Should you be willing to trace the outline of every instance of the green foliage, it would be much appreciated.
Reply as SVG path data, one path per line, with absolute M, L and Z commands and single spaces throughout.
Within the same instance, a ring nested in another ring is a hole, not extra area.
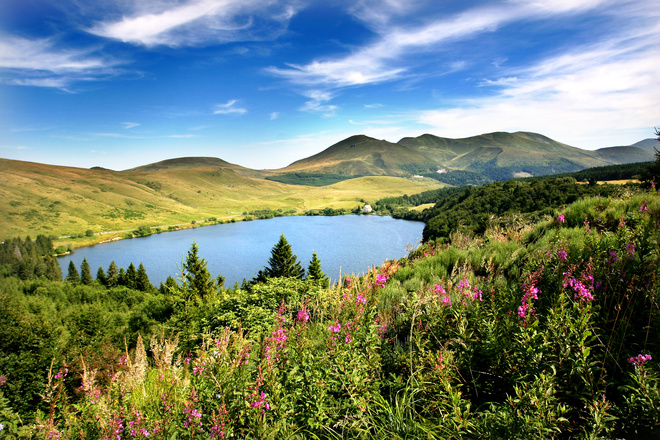
M 313 280 L 318 283 L 322 287 L 328 288 L 329 284 L 329 280 L 326 274 L 322 270 L 321 265 L 321 261 L 317 256 L 316 252 L 314 252 L 311 260 L 308 267 L 306 280 Z
M 271 256 L 268 262 L 269 265 L 259 272 L 254 281 L 257 282 L 262 282 L 269 278 L 290 277 L 301 279 L 305 276 L 305 272 L 297 258 L 292 252 L 291 246 L 283 234 L 282 235 L 271 251 Z
M 81 272 L 80 279 L 83 285 L 88 285 L 92 284 L 93 280 L 90 266 L 86 259 L 87 258 L 84 258 L 82 263 L 81 264 Z
M 199 247 L 194 241 L 187 255 L 182 274 L 186 298 L 197 298 L 201 300 L 214 293 L 216 287 L 213 279 L 208 271 L 206 261 L 198 256 Z
M 283 183 L 295 185 L 320 186 L 325 186 L 353 178 L 362 177 L 361 175 L 343 175 L 328 173 L 315 174 L 313 173 L 287 173 L 274 176 L 269 176 L 265 179 Z
M 73 283 L 75 284 L 80 282 L 80 275 L 73 261 L 70 261 L 68 268 L 68 273 L 66 279 L 67 282 Z

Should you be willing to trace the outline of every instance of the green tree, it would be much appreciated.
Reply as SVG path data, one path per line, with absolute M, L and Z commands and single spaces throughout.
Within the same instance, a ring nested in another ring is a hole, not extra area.
M 120 284 L 119 273 L 119 269 L 117 265 L 113 260 L 110 264 L 108 268 L 106 280 L 106 286 L 109 288 L 115 287 Z
M 257 282 L 262 282 L 269 278 L 292 277 L 299 279 L 303 279 L 305 275 L 305 271 L 297 260 L 297 256 L 293 254 L 291 247 L 283 233 L 271 252 L 271 256 L 268 261 L 269 265 L 259 272 L 255 280 Z
M 211 294 L 215 291 L 215 283 L 208 270 L 206 261 L 198 256 L 199 246 L 193 242 L 187 256 L 183 269 L 184 284 L 186 289 L 191 296 L 196 296 L 202 300 L 207 296 Z
M 329 280 L 326 274 L 322 271 L 321 266 L 321 261 L 317 255 L 314 251 L 312 259 L 309 264 L 307 271 L 307 279 L 317 281 L 323 287 L 329 287 Z
M 141 291 L 145 292 L 153 290 L 153 286 L 150 281 L 148 277 L 147 273 L 142 263 L 140 263 L 137 272 L 135 280 L 135 288 Z
M 103 286 L 107 285 L 107 278 L 104 270 L 102 266 L 99 266 L 99 268 L 97 272 L 96 278 Z
M 68 268 L 68 274 L 66 278 L 66 281 L 74 283 L 79 283 L 80 281 L 80 276 L 78 271 L 73 261 L 70 261 Z
M 125 274 L 124 279 L 123 285 L 131 289 L 137 289 L 137 272 L 133 263 L 131 262 L 127 269 Z
M 660 151 L 655 147 L 655 160 L 644 172 L 642 176 L 642 180 L 649 184 L 652 182 L 655 184 L 656 188 L 660 187 Z M 655 133 L 658 142 L 660 143 L 660 129 L 656 128 Z
M 81 282 L 85 285 L 90 285 L 93 283 L 93 279 L 90 266 L 86 259 L 85 257 L 81 265 Z

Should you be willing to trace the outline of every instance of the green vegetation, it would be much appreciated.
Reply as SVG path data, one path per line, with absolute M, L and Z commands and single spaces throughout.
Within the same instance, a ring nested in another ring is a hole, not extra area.
M 660 233 L 660 195 L 631 188 L 622 195 L 579 198 L 537 220 L 510 215 L 508 226 L 494 221 L 481 232 L 451 231 L 449 243 L 428 242 L 399 261 L 391 261 L 361 277 L 350 276 L 328 289 L 318 285 L 310 265 L 308 280 L 282 276 L 241 288 L 227 289 L 216 283 L 192 244 L 180 284 L 171 279 L 159 289 L 142 292 L 109 281 L 140 272 L 108 267 L 104 282 L 21 280 L 13 274 L 3 279 L 0 306 L 0 412 L 6 435 L 27 438 L 103 438 L 117 435 L 156 438 L 436 438 L 440 439 L 563 438 L 654 438 L 660 435 L 660 371 L 657 367 L 660 347 Z M 273 249 L 270 267 L 300 267 L 282 236 Z M 526 206 L 528 184 L 507 182 L 522 190 L 515 206 Z M 574 185 L 561 178 L 555 185 Z
M 265 179 L 288 184 L 296 185 L 319 186 L 325 186 L 346 180 L 363 176 L 357 175 L 344 175 L 320 173 L 286 173 L 267 177 Z

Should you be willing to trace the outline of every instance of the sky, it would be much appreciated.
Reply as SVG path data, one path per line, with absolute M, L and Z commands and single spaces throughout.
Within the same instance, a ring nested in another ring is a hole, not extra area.
M 0 5 L 0 158 L 88 168 L 98 165 L 118 171 L 176 157 L 211 156 L 253 169 L 276 169 L 319 152 L 351 135 L 362 134 L 392 142 L 426 133 L 458 139 L 496 131 L 532 131 L 576 147 L 588 149 L 631 144 L 654 135 L 654 127 L 660 127 L 660 11 L 655 0 L 350 0 L 1 0 Z

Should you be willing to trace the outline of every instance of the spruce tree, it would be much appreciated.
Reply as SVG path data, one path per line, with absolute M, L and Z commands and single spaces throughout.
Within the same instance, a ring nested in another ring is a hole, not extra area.
M 137 270 L 135 288 L 138 290 L 145 292 L 153 290 L 153 287 L 149 280 L 148 276 L 144 267 L 141 262 Z
M 120 284 L 119 275 L 119 269 L 117 265 L 113 260 L 110 264 L 108 268 L 106 279 L 106 285 L 109 289 L 117 286 Z
M 68 274 L 66 278 L 66 281 L 74 283 L 79 283 L 80 281 L 80 276 L 78 271 L 73 261 L 70 261 L 68 268 Z
M 263 275 L 267 278 L 290 277 L 301 279 L 303 279 L 305 272 L 301 265 L 297 260 L 297 256 L 292 253 L 292 249 L 283 233 L 278 242 L 273 248 L 271 252 L 271 256 L 268 262 L 269 266 L 264 268 L 263 272 L 259 275 Z
M 87 285 L 91 285 L 93 282 L 90 265 L 89 264 L 86 259 L 85 257 L 81 265 L 81 280 L 82 284 Z
M 191 294 L 203 299 L 208 295 L 212 294 L 215 290 L 215 283 L 208 271 L 206 261 L 198 256 L 199 246 L 194 242 L 193 242 L 187 256 L 183 271 L 187 288 Z
M 137 272 L 133 263 L 131 262 L 125 274 L 124 279 L 123 285 L 131 289 L 136 289 L 137 279 Z
M 159 289 L 160 293 L 165 294 L 169 294 L 178 289 L 179 287 L 176 281 L 172 276 L 168 276 L 168 277 L 164 283 L 161 282 Z
M 314 251 L 312 259 L 309 264 L 307 271 L 307 279 L 317 281 L 323 287 L 329 287 L 329 280 L 325 273 L 321 270 L 321 261 L 317 255 Z
M 102 285 L 107 286 L 107 278 L 104 270 L 101 265 L 99 268 L 97 272 L 96 278 Z

